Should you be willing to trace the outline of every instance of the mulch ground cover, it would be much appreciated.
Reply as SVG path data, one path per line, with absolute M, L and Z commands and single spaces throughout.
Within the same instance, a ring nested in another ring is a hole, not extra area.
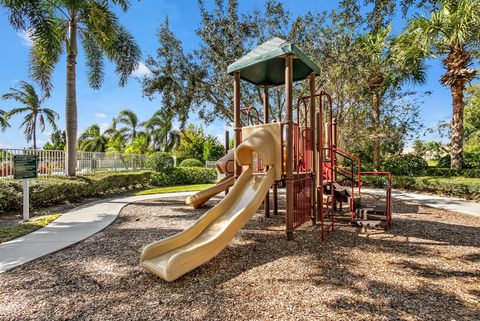
M 261 209 L 216 258 L 172 283 L 165 282 L 140 267 L 138 261 L 142 248 L 149 243 L 177 233 L 194 223 L 199 216 L 220 200 L 211 200 L 206 208 L 197 210 L 185 206 L 183 197 L 140 202 L 125 207 L 115 222 L 104 230 L 80 243 L 22 266 L 0 275 L 0 320 L 250 320 L 265 319 L 296 320 L 480 320 L 480 218 L 393 200 L 393 228 L 386 233 L 372 231 L 368 234 L 360 234 L 344 220 L 340 220 L 334 233 L 321 242 L 319 230 L 308 223 L 295 232 L 295 241 L 286 242 L 284 231 L 284 213 L 272 218 L 265 218 Z

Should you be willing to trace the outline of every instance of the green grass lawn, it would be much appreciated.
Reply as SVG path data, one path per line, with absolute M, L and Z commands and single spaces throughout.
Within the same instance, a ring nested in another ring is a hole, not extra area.
M 27 222 L 23 222 L 19 224 L 11 225 L 3 227 L 0 227 L 0 243 L 8 241 L 22 236 L 32 232 L 45 226 L 56 219 L 61 215 L 59 214 L 54 214 L 52 215 L 48 215 L 33 219 Z
M 155 188 L 139 191 L 132 194 L 136 196 L 141 195 L 157 194 L 178 192 L 195 191 L 202 190 L 209 187 L 213 185 L 214 184 L 196 184 L 194 185 L 190 185 L 172 186 Z

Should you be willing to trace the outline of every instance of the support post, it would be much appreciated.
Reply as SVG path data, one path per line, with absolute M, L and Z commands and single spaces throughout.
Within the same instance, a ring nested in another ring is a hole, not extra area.
M 263 104 L 264 106 L 264 124 L 268 124 L 269 122 L 269 104 L 268 87 L 264 86 Z M 264 205 L 265 217 L 270 217 L 270 191 L 268 190 L 264 201 Z M 265 172 L 268 172 L 269 168 L 269 166 L 265 166 Z
M 228 154 L 229 148 L 229 143 L 230 139 L 229 137 L 229 133 L 228 128 L 225 132 L 225 155 Z
M 315 73 L 312 72 L 309 76 L 310 105 L 310 131 L 311 135 L 310 140 L 310 145 L 312 149 L 311 153 L 312 157 L 312 174 L 311 203 L 311 214 L 312 222 L 315 226 L 316 222 L 316 184 L 316 179 L 319 174 L 315 172 L 317 168 L 316 163 L 316 159 L 317 155 L 316 150 L 316 129 L 315 131 L 316 126 L 315 111 L 316 113 L 315 98 Z
M 234 111 L 234 140 L 235 150 L 240 145 L 241 141 L 241 130 L 242 124 L 241 126 L 240 109 L 240 72 L 234 72 L 234 95 L 233 99 Z M 241 173 L 242 168 L 235 159 L 234 161 L 235 165 L 234 170 L 234 177 L 236 181 Z
M 23 221 L 29 221 L 29 179 L 23 179 Z
M 293 192 L 293 126 L 292 93 L 293 80 L 292 61 L 292 56 L 290 55 L 285 57 L 285 86 L 286 108 L 286 128 L 287 132 L 286 139 L 286 235 L 288 241 L 293 239 Z

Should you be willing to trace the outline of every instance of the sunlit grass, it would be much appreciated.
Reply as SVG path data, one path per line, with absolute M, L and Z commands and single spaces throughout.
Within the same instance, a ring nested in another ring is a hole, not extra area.
M 4 227 L 0 227 L 0 243 L 8 241 L 22 236 L 30 233 L 47 225 L 51 222 L 58 218 L 61 214 L 51 214 L 53 215 L 48 215 L 33 219 L 27 222 L 22 222 L 18 224 L 6 226 Z
M 214 184 L 193 184 L 195 185 L 190 185 L 172 186 L 155 188 L 139 191 L 132 194 L 136 196 L 141 195 L 159 194 L 166 193 L 194 191 L 202 190 L 206 188 L 210 187 Z

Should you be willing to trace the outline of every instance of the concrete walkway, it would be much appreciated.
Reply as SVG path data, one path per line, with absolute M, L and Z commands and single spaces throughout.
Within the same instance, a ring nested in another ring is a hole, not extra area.
M 416 193 L 393 190 L 392 193 L 392 198 L 399 199 L 399 200 L 408 201 L 435 208 L 439 208 L 451 211 L 457 212 L 474 216 L 480 217 L 480 203 L 473 202 L 460 199 L 456 198 L 452 198 L 434 195 Z M 362 188 L 362 193 L 365 193 L 377 195 L 385 195 L 385 190 L 380 190 L 374 189 Z
M 56 220 L 49 224 L 45 227 L 19 238 L 0 244 L 0 273 L 7 271 L 13 268 L 38 258 L 57 251 L 81 241 L 90 236 L 100 231 L 109 225 L 115 220 L 122 208 L 130 203 L 149 199 L 164 198 L 175 196 L 184 196 L 193 194 L 195 192 L 182 192 L 180 193 L 174 193 L 156 194 L 99 200 L 76 208 L 62 215 Z

